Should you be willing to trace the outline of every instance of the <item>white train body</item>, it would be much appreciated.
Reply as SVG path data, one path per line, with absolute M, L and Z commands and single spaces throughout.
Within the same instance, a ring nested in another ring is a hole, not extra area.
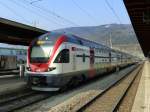
M 27 78 L 27 80 L 30 85 L 32 89 L 36 90 L 45 91 L 58 90 L 63 87 L 70 83 L 71 81 L 76 80 L 82 80 L 92 78 L 96 76 L 113 70 L 117 67 L 124 67 L 128 65 L 133 64 L 133 57 L 127 54 L 111 49 L 110 48 L 100 44 L 87 40 L 71 35 L 64 35 L 50 32 L 50 33 L 45 34 L 34 40 L 31 44 L 28 50 L 27 68 L 26 72 Z

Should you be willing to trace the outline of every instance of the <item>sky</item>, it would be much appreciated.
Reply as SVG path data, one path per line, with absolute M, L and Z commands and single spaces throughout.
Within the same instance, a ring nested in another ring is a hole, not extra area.
M 126 9 L 124 5 L 123 0 L 0 0 L 0 17 L 8 19 L 19 22 L 25 24 L 37 27 L 42 29 L 49 30 L 49 31 L 57 29 L 70 27 L 87 26 L 96 26 L 100 25 L 116 23 L 119 24 L 131 24 Z

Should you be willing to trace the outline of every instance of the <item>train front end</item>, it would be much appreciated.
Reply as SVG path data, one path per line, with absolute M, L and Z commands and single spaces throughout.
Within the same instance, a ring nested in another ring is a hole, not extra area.
M 60 74 L 62 73 L 62 65 L 59 63 L 54 63 L 54 62 L 58 56 L 57 56 L 62 49 L 64 49 L 64 42 L 66 41 L 66 37 L 63 35 L 52 33 L 48 33 L 46 34 L 45 34 L 32 41 L 32 42 L 28 49 L 27 64 L 26 70 L 25 75 L 26 73 L 26 79 L 28 84 L 33 90 L 46 91 L 55 91 L 59 90 L 59 87 L 61 83 L 62 83 L 63 86 L 63 83 L 60 78 Z

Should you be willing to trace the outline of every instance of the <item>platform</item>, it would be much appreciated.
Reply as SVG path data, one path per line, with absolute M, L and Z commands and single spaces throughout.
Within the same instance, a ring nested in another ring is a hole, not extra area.
M 24 89 L 26 86 L 26 82 L 22 79 L 19 77 L 11 75 L 7 75 L 9 76 L 0 76 L 0 95 L 4 93 L 8 93 L 12 91 L 15 91 L 19 89 Z
M 130 112 L 150 112 L 150 62 L 146 61 L 144 65 L 144 66 L 141 78 L 138 89 L 137 88 L 137 93 L 135 97 L 135 100 L 133 104 L 132 111 Z

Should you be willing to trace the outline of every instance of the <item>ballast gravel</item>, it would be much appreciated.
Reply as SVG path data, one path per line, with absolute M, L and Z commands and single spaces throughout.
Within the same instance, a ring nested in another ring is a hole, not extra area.
M 16 112 L 74 112 L 80 108 L 80 107 L 84 105 L 90 100 L 98 94 L 102 92 L 107 88 L 111 86 L 113 84 L 118 80 L 126 75 L 126 73 L 132 70 L 136 67 L 134 66 L 127 68 L 126 69 L 119 72 L 115 73 L 112 74 L 107 76 L 108 77 L 103 77 L 91 83 L 85 85 L 66 92 L 54 95 L 53 95 L 45 100 L 38 102 L 23 108 L 15 111 Z
M 62 104 L 57 105 L 54 107 L 48 109 L 48 112 L 75 112 L 82 106 L 87 103 L 92 99 L 99 94 L 99 91 L 93 90 L 89 90 L 91 91 L 81 93 L 76 95 L 68 100 L 64 102 L 60 103 Z

